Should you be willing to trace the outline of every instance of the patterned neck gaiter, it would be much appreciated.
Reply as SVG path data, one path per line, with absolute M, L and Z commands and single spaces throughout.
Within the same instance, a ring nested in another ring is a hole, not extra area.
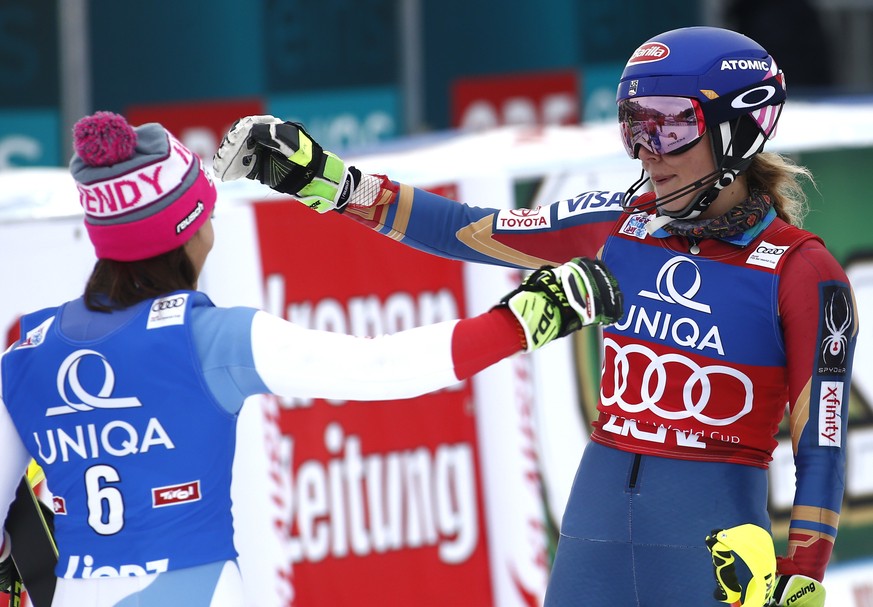
M 722 239 L 737 235 L 748 230 L 760 222 L 767 214 L 771 205 L 771 199 L 767 194 L 759 192 L 752 192 L 749 198 L 727 211 L 724 215 L 712 219 L 676 220 L 664 225 L 663 229 L 672 235 L 683 236 L 699 241 L 708 238 L 717 238 Z

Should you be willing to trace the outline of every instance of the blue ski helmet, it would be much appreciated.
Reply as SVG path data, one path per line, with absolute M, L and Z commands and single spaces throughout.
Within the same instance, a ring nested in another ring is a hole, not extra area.
M 726 29 L 711 27 L 689 27 L 669 31 L 651 38 L 634 51 L 624 68 L 618 88 L 617 101 L 620 108 L 645 97 L 678 97 L 691 99 L 702 115 L 706 133 L 710 133 L 716 171 L 677 191 L 639 206 L 631 199 L 648 178 L 643 177 L 628 190 L 624 206 L 628 212 L 649 211 L 694 191 L 700 191 L 684 210 L 662 213 L 679 218 L 693 218 L 707 209 L 722 189 L 734 181 L 737 176 L 749 166 L 755 154 L 761 152 L 767 140 L 773 137 L 786 96 L 785 80 L 775 61 L 762 46 L 746 36 Z M 638 150 L 631 136 L 629 154 L 636 158 Z

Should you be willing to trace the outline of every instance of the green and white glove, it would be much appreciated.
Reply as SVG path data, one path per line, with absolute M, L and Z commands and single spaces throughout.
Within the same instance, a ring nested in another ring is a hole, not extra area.
M 272 116 L 249 116 L 236 121 L 223 139 L 213 159 L 213 171 L 220 181 L 231 181 L 243 177 L 256 180 L 279 192 L 288 194 L 319 213 L 335 210 L 342 212 L 361 180 L 361 172 L 353 166 L 348 166 L 336 155 L 323 149 L 298 123 L 286 122 Z
M 816 580 L 806 576 L 796 574 L 794 575 L 781 575 L 777 577 L 776 587 L 772 601 L 767 603 L 766 607 L 821 607 L 825 606 L 826 592 L 824 586 Z
M 584 258 L 576 258 L 558 267 L 544 266 L 527 276 L 520 286 L 502 298 L 500 304 L 508 307 L 518 320 L 525 334 L 527 352 L 533 351 L 584 326 L 595 324 L 607 325 L 615 322 L 623 315 L 623 298 L 616 280 L 601 261 Z

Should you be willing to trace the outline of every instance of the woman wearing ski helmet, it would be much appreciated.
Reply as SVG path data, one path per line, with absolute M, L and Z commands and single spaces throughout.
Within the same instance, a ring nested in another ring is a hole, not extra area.
M 350 177 L 334 197 L 313 195 L 309 184 L 291 180 L 267 184 L 323 212 L 333 209 L 399 242 L 452 259 L 533 269 L 578 255 L 599 256 L 619 280 L 625 300 L 625 315 L 603 331 L 603 362 L 598 412 L 566 506 L 545 605 L 625 606 L 712 605 L 741 601 L 810 607 L 823 604 L 822 580 L 834 545 L 845 480 L 845 423 L 857 321 L 851 287 L 843 270 L 818 237 L 800 228 L 805 200 L 799 179 L 810 174 L 784 157 L 761 151 L 774 131 L 786 97 L 785 81 L 772 56 L 747 36 L 719 28 L 695 27 L 664 32 L 641 45 L 629 59 L 618 88 L 619 131 L 630 156 L 641 161 L 644 175 L 627 191 L 587 191 L 529 211 L 538 221 L 520 227 L 509 210 L 469 206 L 347 166 Z M 245 177 L 266 182 L 259 157 L 294 166 L 293 136 L 304 131 L 291 122 L 277 125 L 275 138 L 253 135 L 254 118 L 239 123 L 228 133 L 213 163 L 221 180 Z M 776 561 L 769 538 L 768 468 L 787 406 L 796 467 L 796 489 L 786 554 Z M 651 120 L 663 127 L 660 152 L 653 151 L 645 125 Z
M 658 36 L 640 46 L 630 58 L 622 74 L 617 95 L 619 120 L 639 124 L 621 136 L 625 147 L 631 158 L 644 158 L 646 153 L 677 157 L 704 140 L 709 143 L 714 163 L 713 170 L 681 186 L 652 179 L 644 163 L 642 176 L 627 192 L 625 207 L 632 212 L 660 208 L 660 214 L 668 217 L 692 219 L 706 213 L 721 191 L 730 186 L 755 160 L 767 140 L 774 135 L 786 96 L 785 79 L 773 58 L 759 45 L 750 39 L 734 32 L 710 28 L 687 28 Z M 654 149 L 645 133 L 650 123 L 666 117 L 676 121 L 681 136 Z M 651 181 L 656 198 L 634 196 L 647 181 Z M 730 190 L 742 196 L 747 188 L 737 186 Z

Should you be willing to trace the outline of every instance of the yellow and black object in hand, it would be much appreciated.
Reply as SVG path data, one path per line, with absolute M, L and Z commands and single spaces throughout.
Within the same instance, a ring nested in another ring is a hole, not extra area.
M 716 529 L 704 540 L 711 553 L 717 586 L 714 592 L 715 599 L 735 607 L 764 607 L 771 604 L 776 584 L 776 563 L 775 550 L 772 537 L 768 531 L 756 525 L 749 523 L 726 529 Z M 739 580 L 736 567 L 736 558 L 742 559 L 751 574 L 750 578 L 744 589 Z

